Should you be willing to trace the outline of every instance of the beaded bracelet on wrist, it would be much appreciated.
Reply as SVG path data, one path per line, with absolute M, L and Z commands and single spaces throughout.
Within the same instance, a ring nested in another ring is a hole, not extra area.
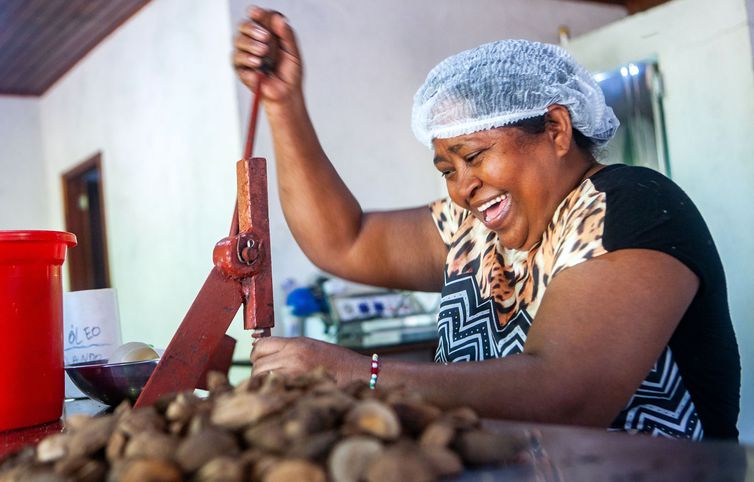
M 380 367 L 379 357 L 376 353 L 372 355 L 371 366 L 371 374 L 369 383 L 370 389 L 374 389 L 377 383 Z

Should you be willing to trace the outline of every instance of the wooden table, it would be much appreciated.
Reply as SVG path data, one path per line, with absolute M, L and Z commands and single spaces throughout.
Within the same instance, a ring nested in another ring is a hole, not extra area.
M 598 429 L 487 420 L 485 424 L 489 429 L 525 436 L 530 442 L 528 461 L 519 465 L 509 467 L 469 470 L 454 480 L 461 482 L 484 481 L 572 481 L 576 482 L 597 481 L 692 481 L 696 482 L 747 481 L 754 480 L 754 447 L 740 445 L 733 442 L 692 442 L 662 439 L 641 435 L 628 435 L 624 433 L 611 433 Z M 0 433 L 0 457 L 18 450 L 25 445 L 35 443 L 50 434 L 61 431 L 64 423 L 58 422 L 32 428 Z M 108 407 L 90 400 L 66 401 L 64 417 L 77 413 L 96 415 Z
M 639 434 L 613 433 L 598 429 L 565 426 L 543 425 L 498 421 L 485 421 L 486 425 L 493 430 L 520 434 L 530 439 L 530 459 L 527 463 L 513 467 L 468 471 L 456 480 L 466 482 L 483 480 L 487 482 L 500 481 L 642 481 L 698 481 L 754 481 L 754 447 L 719 441 L 696 442 L 664 439 Z
M 68 400 L 64 403 L 62 419 L 48 423 L 28 428 L 0 432 L 0 461 L 8 455 L 18 451 L 26 445 L 35 444 L 44 438 L 49 435 L 63 430 L 65 418 L 76 414 L 96 415 L 104 412 L 110 408 L 108 406 L 90 399 L 82 399 L 78 400 Z

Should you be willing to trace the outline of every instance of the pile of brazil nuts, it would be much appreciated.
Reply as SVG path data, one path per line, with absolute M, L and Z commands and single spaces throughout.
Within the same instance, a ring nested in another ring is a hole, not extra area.
M 326 482 L 431 481 L 459 474 L 467 467 L 515 463 L 526 455 L 527 442 L 522 435 L 503 434 L 481 429 L 479 417 L 469 407 L 442 411 L 405 389 L 370 389 L 367 382 L 355 382 L 341 389 L 322 369 L 292 379 L 274 374 L 247 379 L 234 388 L 221 373 L 209 374 L 209 395 L 201 398 L 190 392 L 165 397 L 153 406 L 134 410 L 125 402 L 109 414 L 92 417 L 77 415 L 66 418 L 64 431 L 44 438 L 36 447 L 27 447 L 0 464 L 0 482 L 21 481 L 85 481 L 160 482 L 189 481 L 206 482 L 281 481 Z

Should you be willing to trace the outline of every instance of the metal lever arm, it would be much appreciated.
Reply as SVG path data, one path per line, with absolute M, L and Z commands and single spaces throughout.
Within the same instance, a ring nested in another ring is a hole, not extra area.
M 255 246 L 251 253 L 257 253 L 257 259 L 251 264 L 259 266 L 253 276 L 242 279 L 242 287 L 244 299 L 244 324 L 246 329 L 271 329 L 274 325 L 272 268 L 270 248 L 266 161 L 263 157 L 237 161 L 237 172 L 238 188 L 237 203 L 239 231 L 242 236 L 246 234 L 256 238 Z
M 262 158 L 250 158 L 259 105 L 259 95 L 254 100 L 244 159 L 237 162 L 237 201 L 230 236 L 217 243 L 213 255 L 215 265 L 134 406 L 152 405 L 159 397 L 168 393 L 194 389 L 213 356 L 223 344 L 223 338 L 240 305 L 244 304 L 244 324 L 246 329 L 260 330 L 267 336 L 274 324 L 271 255 L 270 248 L 266 160 Z M 226 342 L 223 352 L 231 353 L 232 347 Z M 264 75 L 261 71 L 258 78 L 261 86 Z
M 220 344 L 242 301 L 236 281 L 225 277 L 216 269 L 212 269 L 200 291 L 136 402 L 135 407 L 152 405 L 159 397 L 171 393 L 192 390 L 197 387 L 200 378 Z

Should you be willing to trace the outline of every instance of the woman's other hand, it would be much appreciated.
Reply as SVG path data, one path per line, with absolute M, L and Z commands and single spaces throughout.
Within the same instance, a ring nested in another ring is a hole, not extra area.
M 251 355 L 251 359 L 253 366 L 253 376 L 259 376 L 272 371 L 290 376 L 296 376 L 310 371 L 319 366 L 323 366 L 334 377 L 340 386 L 357 379 L 369 380 L 371 359 L 367 356 L 358 354 L 340 346 L 304 337 L 289 338 L 273 337 L 268 337 L 256 340 Z
M 261 69 L 266 75 L 261 91 L 264 100 L 273 103 L 285 101 L 293 94 L 301 93 L 302 69 L 300 57 L 294 33 L 284 16 L 278 12 L 251 6 L 249 10 L 249 18 L 240 24 L 234 43 L 233 64 L 240 80 L 253 92 L 257 93 L 257 74 Z

